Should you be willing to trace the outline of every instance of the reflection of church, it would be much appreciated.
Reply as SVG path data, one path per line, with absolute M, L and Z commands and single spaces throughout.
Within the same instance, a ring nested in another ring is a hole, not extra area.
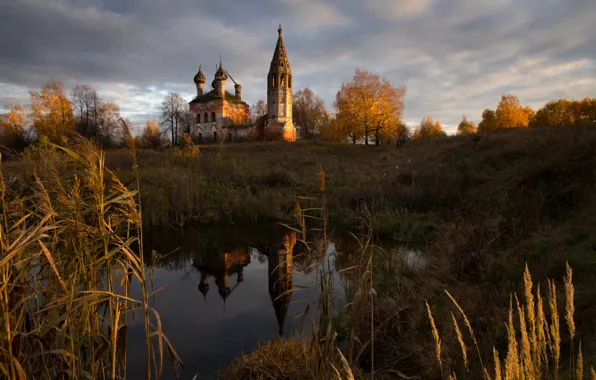
M 225 301 L 239 283 L 243 282 L 243 268 L 250 263 L 250 253 L 248 247 L 242 247 L 235 249 L 228 253 L 211 255 L 204 256 L 194 262 L 193 266 L 198 269 L 201 275 L 199 290 L 203 295 L 205 300 L 210 288 L 207 277 L 209 275 L 213 276 L 221 298 Z M 230 288 L 229 278 L 236 273 L 236 283 L 233 288 Z
M 244 281 L 243 269 L 250 263 L 251 255 L 251 249 L 246 246 L 236 248 L 227 253 L 213 252 L 199 258 L 195 257 L 193 265 L 200 273 L 200 283 L 198 287 L 205 300 L 210 290 L 208 275 L 214 278 L 217 291 L 224 303 L 240 283 Z M 283 329 L 292 295 L 292 275 L 293 247 L 296 241 L 295 233 L 284 236 L 284 244 L 258 247 L 268 256 L 268 288 L 279 329 L 279 334 L 283 336 Z M 236 282 L 231 287 L 230 278 L 236 275 Z

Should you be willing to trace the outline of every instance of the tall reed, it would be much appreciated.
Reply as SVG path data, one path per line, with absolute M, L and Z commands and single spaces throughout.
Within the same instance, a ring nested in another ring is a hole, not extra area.
M 140 247 L 141 219 L 138 192 L 128 190 L 104 164 L 104 154 L 83 138 L 72 138 L 68 149 L 43 140 L 25 154 L 32 177 L 5 178 L 0 170 L 0 202 L 2 218 L 0 225 L 0 245 L 2 252 L 0 263 L 0 310 L 2 329 L 0 345 L 0 371 L 5 379 L 73 379 L 84 378 L 113 379 L 126 377 L 127 317 L 137 310 L 143 310 L 148 345 L 146 378 L 160 377 L 163 366 L 163 353 L 168 350 L 174 358 L 179 358 L 162 331 L 158 313 L 149 305 L 147 268 Z M 128 296 L 133 278 L 143 289 L 143 300 L 135 300 Z M 158 341 L 157 350 L 151 347 L 153 337 Z

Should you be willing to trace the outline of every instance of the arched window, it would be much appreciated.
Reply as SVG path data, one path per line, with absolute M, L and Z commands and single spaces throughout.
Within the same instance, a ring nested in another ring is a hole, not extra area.
M 201 123 L 200 118 L 200 114 L 196 114 L 196 123 L 199 124 Z
M 292 86 L 292 77 L 290 74 L 288 77 L 288 88 L 291 88 Z
M 206 112 L 205 111 L 203 121 L 204 123 L 208 123 L 209 119 L 208 118 L 208 113 Z
M 276 82 L 276 78 L 274 74 L 271 78 L 271 86 L 274 87 L 275 87 L 276 83 L 274 82 Z
M 283 87 L 285 82 L 285 75 L 282 74 L 281 77 L 280 83 L 280 87 Z
M 211 115 L 211 122 L 215 122 L 216 120 L 216 116 L 215 112 L 212 112 Z

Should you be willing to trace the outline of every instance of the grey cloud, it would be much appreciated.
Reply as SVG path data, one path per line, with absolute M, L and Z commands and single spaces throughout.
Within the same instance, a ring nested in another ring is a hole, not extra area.
M 118 102 L 124 114 L 139 122 L 156 114 L 164 92 L 174 90 L 189 98 L 194 92 L 193 76 L 201 63 L 211 76 L 221 51 L 225 68 L 244 86 L 244 96 L 250 103 L 265 97 L 265 78 L 275 43 L 277 22 L 284 24 L 284 36 L 297 88 L 308 86 L 320 94 L 330 108 L 342 81 L 350 80 L 356 67 L 380 74 L 396 84 L 407 84 L 405 120 L 419 120 L 429 113 L 446 125 L 455 126 L 463 114 L 477 121 L 483 109 L 495 106 L 503 92 L 511 91 L 519 95 L 522 103 L 538 107 L 546 101 L 561 96 L 580 98 L 595 94 L 596 37 L 593 32 L 596 21 L 596 4 L 591 0 L 496 0 L 489 2 L 473 0 L 437 0 L 400 2 L 347 0 L 258 0 L 254 1 L 226 0 L 215 1 L 107 0 L 100 1 L 72 0 L 17 0 L 1 6 L 3 22 L 0 26 L 0 104 L 24 100 L 27 88 L 36 88 L 48 80 L 61 80 L 68 86 L 77 83 L 91 83 L 104 97 Z M 571 62 L 585 62 L 565 70 L 559 68 Z

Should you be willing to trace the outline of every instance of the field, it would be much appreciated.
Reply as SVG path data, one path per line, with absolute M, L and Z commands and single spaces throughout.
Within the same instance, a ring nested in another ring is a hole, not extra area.
M 318 173 L 324 170 L 326 205 L 330 224 L 358 225 L 364 209 L 371 210 L 370 223 L 374 237 L 400 245 L 424 246 L 432 260 L 427 267 L 416 271 L 390 264 L 395 253 L 389 248 L 375 256 L 372 285 L 376 292 L 374 311 L 374 366 L 378 376 L 392 378 L 397 373 L 424 378 L 441 378 L 435 356 L 434 343 L 424 301 L 428 300 L 443 341 L 443 357 L 448 358 L 450 371 L 462 367 L 456 335 L 451 326 L 450 311 L 455 310 L 443 290 L 448 290 L 465 310 L 475 332 L 479 348 L 486 362 L 492 357 L 492 345 L 505 353 L 507 332 L 503 323 L 507 318 L 510 294 L 523 292 L 522 277 L 526 262 L 535 281 L 546 287 L 547 278 L 562 280 L 566 261 L 574 269 L 576 340 L 581 340 L 586 368 L 596 363 L 596 270 L 596 130 L 592 128 L 561 128 L 517 130 L 441 138 L 409 143 L 401 147 L 378 147 L 303 141 L 291 144 L 266 142 L 201 146 L 198 157 L 179 157 L 167 151 L 139 151 L 138 158 L 143 223 L 147 227 L 179 227 L 194 223 L 230 223 L 274 221 L 293 222 L 296 202 L 304 208 L 314 203 L 298 196 L 320 196 Z M 106 164 L 128 188 L 136 189 L 133 161 L 125 151 L 107 151 Z M 22 161 L 7 161 L 2 164 L 6 183 L 17 177 L 30 178 L 31 168 Z M 363 343 L 371 333 L 364 315 L 348 312 L 345 318 L 364 318 L 354 331 Z M 372 370 L 370 350 L 365 346 L 358 363 L 364 372 Z M 563 335 L 561 367 L 569 369 L 569 339 Z M 480 369 L 473 366 L 469 379 Z

